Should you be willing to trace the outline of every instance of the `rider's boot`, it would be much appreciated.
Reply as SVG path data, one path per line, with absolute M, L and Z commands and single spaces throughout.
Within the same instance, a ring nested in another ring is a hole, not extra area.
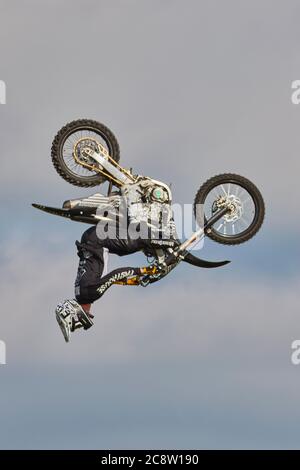
M 77 329 L 82 327 L 86 329 L 90 328 L 93 324 L 91 317 L 78 303 L 76 300 L 72 299 L 70 300 L 66 300 L 58 305 L 55 312 L 57 321 L 63 334 L 65 341 L 69 343 L 71 333 Z
M 94 318 L 94 314 L 93 316 L 90 311 L 91 307 L 91 303 L 87 304 L 81 304 L 83 303 L 79 304 L 84 310 L 87 315 L 91 318 L 93 319 Z

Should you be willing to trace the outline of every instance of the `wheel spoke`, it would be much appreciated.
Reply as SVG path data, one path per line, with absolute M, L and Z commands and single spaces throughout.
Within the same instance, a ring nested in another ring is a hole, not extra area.
M 236 189 L 235 196 L 238 196 L 240 190 L 240 186 L 236 185 Z
M 212 188 L 210 192 L 208 193 L 204 203 L 204 210 L 205 218 L 208 220 L 213 214 L 212 210 L 215 203 L 219 198 L 224 197 L 231 202 L 236 208 L 232 215 L 229 214 L 222 219 L 218 225 L 214 225 L 214 230 L 227 237 L 236 236 L 248 229 L 253 221 L 255 214 L 255 208 L 253 199 L 248 191 L 238 184 L 229 182 L 227 183 L 222 183 Z
M 221 187 L 225 195 L 226 197 L 227 195 L 227 193 L 222 183 Z
M 102 136 L 93 131 L 89 129 L 85 130 L 81 129 L 69 135 L 65 142 L 63 146 L 62 152 L 63 158 L 66 164 L 70 171 L 76 175 L 81 176 L 87 176 L 96 175 L 96 172 L 90 170 L 79 164 L 74 159 L 73 150 L 78 141 L 85 138 L 88 140 L 95 140 L 99 142 L 108 150 L 109 150 L 107 145 Z

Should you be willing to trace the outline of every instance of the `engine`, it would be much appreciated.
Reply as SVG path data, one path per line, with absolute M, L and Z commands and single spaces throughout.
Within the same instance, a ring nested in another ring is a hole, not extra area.
M 146 177 L 139 177 L 136 183 L 122 186 L 121 190 L 122 196 L 125 198 L 128 212 L 128 215 L 130 223 L 137 224 L 144 221 L 153 231 L 158 230 L 163 233 L 169 231 L 173 232 L 173 216 L 171 207 L 172 197 L 170 187 L 163 183 Z

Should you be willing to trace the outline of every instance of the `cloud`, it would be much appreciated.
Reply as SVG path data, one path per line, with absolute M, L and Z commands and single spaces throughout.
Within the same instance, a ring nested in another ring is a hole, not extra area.
M 11 361 L 16 364 L 29 361 L 54 364 L 69 363 L 122 363 L 153 360 L 172 361 L 176 352 L 176 360 L 219 361 L 218 350 L 223 348 L 222 357 L 227 354 L 233 364 L 240 368 L 242 357 L 246 361 L 250 358 L 255 366 L 265 363 L 263 358 L 274 356 L 285 362 L 282 351 L 288 348 L 298 320 L 297 304 L 298 276 L 293 276 L 286 284 L 277 279 L 265 278 L 264 281 L 228 275 L 226 268 L 213 272 L 187 267 L 184 275 L 180 274 L 180 266 L 162 283 L 146 288 L 132 288 L 112 287 L 104 297 L 95 304 L 96 324 L 92 331 L 75 333 L 71 345 L 65 345 L 55 322 L 53 309 L 59 300 L 73 296 L 73 286 L 77 265 L 77 259 L 73 246 L 61 248 L 59 237 L 52 245 L 51 252 L 43 250 L 43 243 L 37 242 L 33 248 L 29 243 L 5 247 L 6 258 L 2 263 L 1 290 L 2 312 L 10 312 L 2 318 L 2 334 L 7 342 Z M 34 358 L 37 349 L 40 353 Z
M 67 244 L 63 232 L 53 239 L 50 235 L 44 239 L 12 241 L 5 246 L 1 267 L 1 339 L 7 343 L 7 365 L 1 367 L 2 385 L 0 395 L 0 410 L 4 427 L 0 428 L 1 447 L 6 448 L 181 448 L 224 448 L 297 447 L 296 434 L 298 415 L 295 407 L 299 378 L 297 367 L 290 364 L 291 342 L 299 337 L 297 298 L 300 278 L 294 275 L 285 283 L 270 277 L 261 279 L 232 275 L 225 269 L 213 272 L 186 267 L 186 274 L 180 273 L 180 267 L 164 281 L 147 289 L 112 287 L 94 307 L 96 317 L 93 329 L 73 334 L 71 343 L 65 344 L 54 317 L 54 308 L 58 301 L 73 294 L 72 286 L 77 263 L 73 246 Z
M 121 143 L 123 164 L 138 171 L 173 183 L 175 199 L 180 202 L 190 202 L 201 183 L 214 174 L 230 171 L 240 173 L 254 180 L 261 189 L 267 202 L 268 214 L 277 226 L 287 221 L 296 225 L 299 160 L 297 156 L 299 119 L 297 109 L 290 102 L 290 83 L 296 76 L 297 67 L 292 65 L 298 56 L 295 38 L 298 32 L 297 3 L 291 2 L 284 8 L 267 1 L 263 4 L 256 2 L 242 8 L 236 1 L 228 4 L 192 1 L 188 10 L 179 2 L 165 3 L 157 2 L 157 8 L 149 7 L 146 2 L 107 3 L 90 1 L 88 15 L 82 14 L 81 3 L 72 2 L 72 15 L 69 15 L 69 4 L 60 5 L 59 16 L 64 20 L 64 29 L 56 29 L 58 11 L 56 2 L 44 2 L 43 8 L 34 2 L 31 7 L 9 3 L 2 18 L 1 37 L 8 46 L 1 51 L 2 69 L 8 90 L 8 104 L 1 107 L 2 149 L 2 175 L 10 174 L 12 161 L 17 161 L 12 184 L 4 178 L 1 188 L 4 197 L 48 197 L 55 191 L 57 197 L 80 190 L 68 188 L 55 172 L 49 158 L 51 142 L 56 131 L 67 121 L 81 117 L 92 117 L 104 122 L 113 129 Z M 19 35 L 12 35 L 9 24 L 16 21 L 16 11 L 23 21 L 18 26 Z M 88 71 L 80 65 L 82 56 L 91 67 Z M 88 35 L 74 35 L 74 30 L 89 30 Z M 107 19 L 99 25 L 99 16 Z M 233 8 L 238 20 L 231 17 Z M 270 19 L 269 7 L 273 13 Z

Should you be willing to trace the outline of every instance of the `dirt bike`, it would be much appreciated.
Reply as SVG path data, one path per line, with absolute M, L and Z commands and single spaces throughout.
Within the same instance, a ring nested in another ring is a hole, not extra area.
M 120 167 L 120 149 L 116 137 L 105 125 L 93 120 L 81 119 L 70 122 L 61 129 L 54 138 L 51 153 L 53 165 L 61 177 L 73 185 L 83 187 L 93 187 L 109 181 L 107 194 L 97 193 L 85 198 L 65 201 L 61 209 L 33 203 L 34 207 L 51 214 L 64 217 L 74 221 L 95 224 L 117 220 L 120 224 L 119 210 L 123 200 L 126 201 L 126 216 L 132 222 L 139 223 L 143 221 L 148 224 L 150 211 L 156 222 L 161 218 L 161 209 L 167 209 L 167 226 L 173 228 L 172 236 L 176 238 L 171 206 L 172 194 L 169 186 L 152 178 L 134 174 L 131 170 Z M 150 267 L 145 268 L 143 275 L 128 278 L 124 281 L 116 281 L 116 284 L 137 285 L 146 286 L 163 278 L 182 261 L 198 267 L 213 268 L 226 265 L 231 261 L 209 261 L 203 260 L 192 254 L 189 249 L 206 236 L 218 243 L 229 245 L 241 244 L 251 239 L 259 230 L 264 220 L 265 208 L 261 193 L 253 183 L 244 177 L 229 172 L 212 177 L 202 185 L 196 194 L 193 207 L 195 217 L 200 227 L 189 238 L 182 242 L 178 241 L 175 248 L 165 247 L 153 248 L 144 252 L 147 258 L 152 257 Z

